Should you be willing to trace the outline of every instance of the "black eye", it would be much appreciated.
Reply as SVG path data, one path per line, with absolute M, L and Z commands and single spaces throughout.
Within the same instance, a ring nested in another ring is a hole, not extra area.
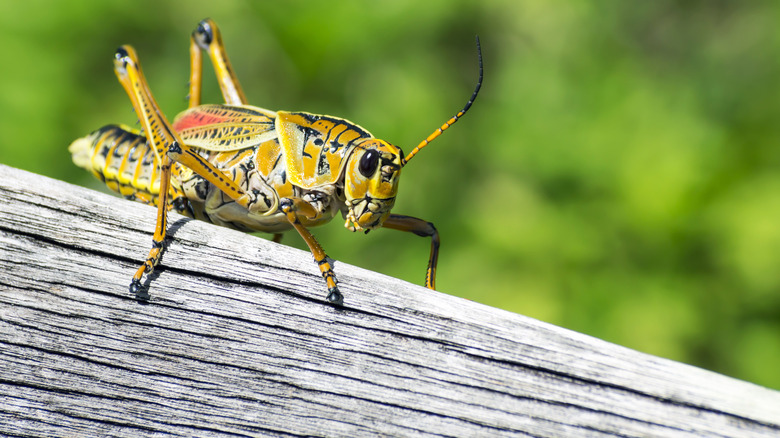
M 376 170 L 378 165 L 380 156 L 379 152 L 373 149 L 370 149 L 362 156 L 358 167 L 359 172 L 365 177 L 371 177 Z

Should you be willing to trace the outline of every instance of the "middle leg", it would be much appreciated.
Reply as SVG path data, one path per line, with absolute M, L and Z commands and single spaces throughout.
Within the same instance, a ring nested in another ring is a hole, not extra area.
M 314 237 L 301 222 L 301 217 L 308 219 L 316 219 L 320 214 L 311 204 L 299 198 L 284 198 L 280 200 L 280 208 L 285 214 L 287 219 L 305 241 L 311 252 L 328 286 L 328 293 L 327 300 L 331 303 L 339 306 L 343 305 L 343 297 L 338 288 L 333 266 L 335 262 L 327 256 L 321 246 Z

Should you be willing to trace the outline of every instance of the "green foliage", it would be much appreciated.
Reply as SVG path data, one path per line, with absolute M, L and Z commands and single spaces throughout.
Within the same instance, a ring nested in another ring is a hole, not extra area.
M 129 42 L 137 48 L 153 91 L 170 118 L 185 107 L 188 35 L 200 19 L 210 16 L 220 24 L 236 70 L 253 104 L 271 109 L 302 110 L 344 117 L 409 150 L 465 104 L 477 77 L 474 34 L 483 40 L 486 84 L 471 112 L 405 168 L 396 212 L 425 218 L 437 224 L 443 241 L 438 282 L 439 290 L 524 314 L 641 350 L 700 366 L 780 389 L 780 123 L 778 2 L 497 1 L 255 2 L 224 1 L 48 2 L 34 1 L 0 3 L 0 41 L 4 64 L 0 71 L 0 162 L 96 188 L 98 184 L 69 161 L 67 144 L 106 123 L 135 122 L 130 105 L 113 76 L 111 58 L 117 45 Z M 355 236 L 336 223 L 314 230 L 329 253 L 337 259 L 422 284 L 429 242 L 387 230 Z M 207 76 L 205 102 L 220 101 L 214 79 Z M 303 247 L 297 236 L 287 235 L 285 243 Z

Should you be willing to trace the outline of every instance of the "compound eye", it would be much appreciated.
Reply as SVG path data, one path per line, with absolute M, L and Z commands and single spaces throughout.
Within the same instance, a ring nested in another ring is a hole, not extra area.
M 375 172 L 378 166 L 380 156 L 379 152 L 374 149 L 369 149 L 361 158 L 358 168 L 359 172 L 365 177 L 368 178 L 372 176 Z

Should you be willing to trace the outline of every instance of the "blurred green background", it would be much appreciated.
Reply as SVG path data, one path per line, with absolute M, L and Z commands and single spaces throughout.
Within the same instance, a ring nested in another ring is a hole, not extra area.
M 780 389 L 780 47 L 780 1 L 496 1 L 410 0 L 376 1 L 96 1 L 0 2 L 0 159 L 2 163 L 94 188 L 99 184 L 71 163 L 66 147 L 74 139 L 108 123 L 135 121 L 130 104 L 114 77 L 111 60 L 116 46 L 129 42 L 137 48 L 152 89 L 165 112 L 171 117 L 185 107 L 189 34 L 200 19 L 211 16 L 220 25 L 236 71 L 251 103 L 271 109 L 302 110 L 344 117 L 409 150 L 465 104 L 477 76 L 474 34 L 481 36 L 485 63 L 485 86 L 471 112 L 405 169 L 395 212 L 433 220 L 443 240 L 438 279 L 438 290 L 526 315 L 636 349 Z M 314 232 L 335 259 L 422 284 L 429 241 L 387 230 L 364 235 L 348 233 L 339 219 Z M 219 102 L 218 90 L 208 70 L 204 102 Z M 284 243 L 304 248 L 300 238 L 288 234 Z

